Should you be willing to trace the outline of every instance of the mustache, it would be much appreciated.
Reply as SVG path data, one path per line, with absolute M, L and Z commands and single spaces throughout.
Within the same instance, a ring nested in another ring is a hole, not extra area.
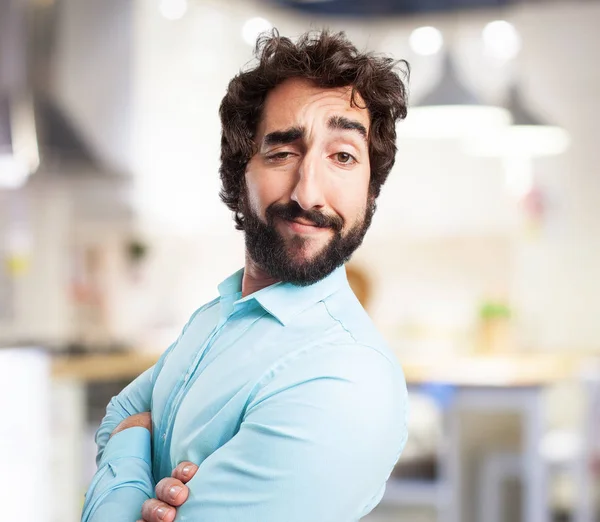
M 300 207 L 298 203 L 292 201 L 288 203 L 274 203 L 266 209 L 266 216 L 270 224 L 277 217 L 287 220 L 294 220 L 300 218 L 309 222 L 315 226 L 321 228 L 329 228 L 339 233 L 343 229 L 344 221 L 342 217 L 338 215 L 327 215 L 315 210 L 305 210 Z

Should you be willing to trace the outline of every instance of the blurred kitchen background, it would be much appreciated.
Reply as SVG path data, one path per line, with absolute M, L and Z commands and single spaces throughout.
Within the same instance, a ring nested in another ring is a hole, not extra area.
M 398 160 L 382 192 L 371 232 L 347 268 L 355 291 L 403 364 L 412 399 L 409 444 L 391 478 L 382 504 L 365 520 L 372 522 L 593 521 L 598 514 L 595 475 L 600 469 L 598 429 L 600 333 L 600 68 L 600 0 L 0 0 L 0 500 L 5 521 L 77 522 L 84 493 L 95 469 L 93 435 L 110 397 L 151 364 L 172 341 L 195 308 L 216 296 L 216 284 L 243 265 L 243 242 L 219 196 L 219 104 L 230 78 L 251 59 L 256 34 L 274 27 L 288 37 L 323 26 L 345 31 L 359 47 L 407 59 L 412 65 L 409 118 L 398 126 Z M 30 487 L 14 488 L 26 472 Z

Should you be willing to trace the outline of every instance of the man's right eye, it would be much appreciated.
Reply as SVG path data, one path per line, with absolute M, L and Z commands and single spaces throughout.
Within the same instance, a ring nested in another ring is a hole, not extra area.
M 283 152 L 279 152 L 272 154 L 266 156 L 267 160 L 272 161 L 283 161 L 287 159 L 294 154 L 291 152 L 285 151 L 281 151 Z

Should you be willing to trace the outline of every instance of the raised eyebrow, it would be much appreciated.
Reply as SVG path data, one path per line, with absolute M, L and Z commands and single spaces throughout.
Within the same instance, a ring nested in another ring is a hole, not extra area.
M 299 140 L 303 138 L 305 133 L 303 128 L 299 127 L 293 127 L 283 130 L 274 131 L 265 135 L 263 139 L 263 143 L 265 146 L 282 145 L 292 143 Z
M 366 143 L 368 139 L 368 135 L 366 127 L 361 123 L 359 121 L 336 115 L 331 117 L 328 121 L 328 128 L 335 130 L 353 130 L 357 131 L 361 136 Z

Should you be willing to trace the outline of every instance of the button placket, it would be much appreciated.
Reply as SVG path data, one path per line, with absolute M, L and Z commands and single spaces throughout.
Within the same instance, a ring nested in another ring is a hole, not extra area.
M 205 347 L 198 355 L 192 366 L 186 373 L 182 380 L 183 381 L 171 405 L 169 414 L 165 420 L 164 427 L 164 431 L 162 437 L 163 445 L 166 445 L 167 434 L 172 432 L 174 420 L 183 400 L 186 395 L 189 388 L 192 375 L 194 374 L 207 354 L 210 350 L 215 340 L 225 325 L 228 321 L 229 317 L 225 320 L 221 319 L 207 340 Z

